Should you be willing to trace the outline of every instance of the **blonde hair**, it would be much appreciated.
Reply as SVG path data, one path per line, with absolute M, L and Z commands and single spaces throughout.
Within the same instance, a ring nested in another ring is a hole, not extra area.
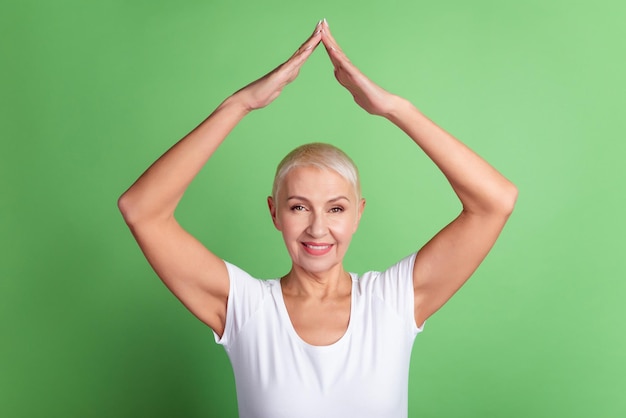
M 332 170 L 336 172 L 348 181 L 354 188 L 358 202 L 361 198 L 361 190 L 358 169 L 350 157 L 337 147 L 326 143 L 310 143 L 299 146 L 286 155 L 278 165 L 273 184 L 272 193 L 272 197 L 276 199 L 286 175 L 293 169 L 297 167 L 312 166 L 324 170 Z

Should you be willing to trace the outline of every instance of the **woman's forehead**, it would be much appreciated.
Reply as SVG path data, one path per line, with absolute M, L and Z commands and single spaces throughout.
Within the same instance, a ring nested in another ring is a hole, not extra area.
M 348 197 L 351 201 L 355 194 L 353 185 L 345 178 L 335 171 L 330 169 L 323 169 L 311 166 L 305 166 L 303 167 L 296 167 L 289 171 L 284 178 L 282 188 L 286 193 L 285 199 L 293 195 L 304 197 L 325 197 L 334 198 L 342 195 Z

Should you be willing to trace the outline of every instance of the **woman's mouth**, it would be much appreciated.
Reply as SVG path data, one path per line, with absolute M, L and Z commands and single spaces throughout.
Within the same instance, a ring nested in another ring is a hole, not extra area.
M 334 244 L 321 243 L 305 242 L 301 243 L 307 253 L 311 255 L 318 256 L 325 255 L 330 251 Z

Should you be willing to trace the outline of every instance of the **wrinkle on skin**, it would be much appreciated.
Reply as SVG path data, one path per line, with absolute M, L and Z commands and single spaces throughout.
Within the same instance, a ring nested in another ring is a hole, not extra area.
M 274 224 L 282 234 L 288 252 L 292 260 L 292 269 L 283 279 L 283 289 L 313 295 L 322 298 L 345 292 L 345 283 L 350 283 L 350 278 L 343 268 L 343 258 L 358 227 L 365 203 L 363 199 L 358 199 L 351 183 L 333 170 L 326 170 L 311 166 L 296 167 L 286 175 L 281 190 L 275 201 L 270 197 L 268 203 Z M 330 246 L 329 250 L 315 251 L 310 245 Z

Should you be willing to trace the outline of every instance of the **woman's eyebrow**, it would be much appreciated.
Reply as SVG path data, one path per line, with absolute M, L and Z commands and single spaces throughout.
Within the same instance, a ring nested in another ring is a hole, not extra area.
M 288 195 L 287 200 L 296 200 L 309 201 L 308 199 L 302 196 L 294 195 L 293 196 L 289 196 Z
M 349 203 L 350 199 L 347 197 L 342 195 L 330 199 L 326 202 L 331 203 L 332 203 L 336 202 L 340 200 L 347 200 Z M 299 200 L 309 202 L 311 201 L 305 197 L 296 195 L 288 196 L 287 200 Z
M 331 203 L 341 200 L 347 200 L 349 203 L 350 199 L 347 197 L 342 195 L 329 200 L 328 202 Z

